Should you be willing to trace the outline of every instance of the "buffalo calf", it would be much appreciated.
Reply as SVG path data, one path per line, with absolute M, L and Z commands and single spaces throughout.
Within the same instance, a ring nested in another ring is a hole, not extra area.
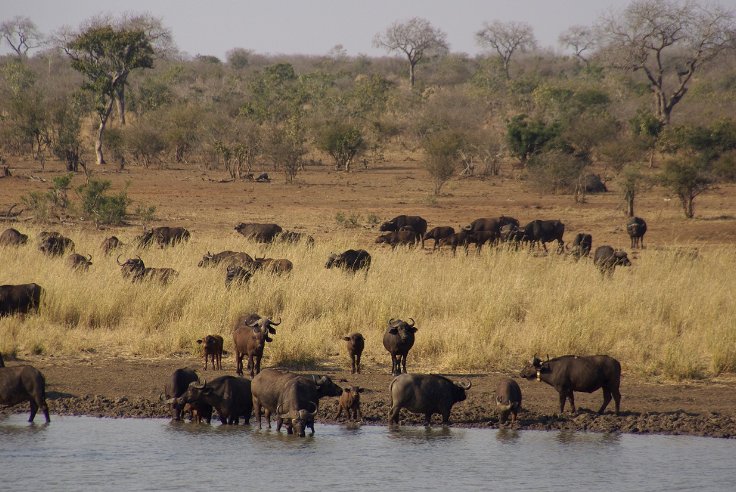
M 356 332 L 342 338 L 347 342 L 347 352 L 351 359 L 351 373 L 356 373 L 360 374 L 361 370 L 361 357 L 365 344 L 365 339 L 361 333 Z
M 500 381 L 496 390 L 496 407 L 500 410 L 499 417 L 500 423 L 504 423 L 507 419 L 510 412 L 512 416 L 512 422 L 517 421 L 518 413 L 521 408 L 522 399 L 521 390 L 518 384 L 511 379 L 507 378 Z
M 223 345 L 224 341 L 222 336 L 216 335 L 207 335 L 205 338 L 196 340 L 198 344 L 203 345 L 204 359 L 205 363 L 204 366 L 204 370 L 207 370 L 208 366 L 208 358 L 211 359 L 212 370 L 222 370 L 221 362 L 223 351 Z
M 338 412 L 335 418 L 339 419 L 344 411 L 346 412 L 348 420 L 360 421 L 362 418 L 360 410 L 360 394 L 365 390 L 357 386 L 352 386 L 347 388 L 343 388 L 343 392 L 338 401 Z

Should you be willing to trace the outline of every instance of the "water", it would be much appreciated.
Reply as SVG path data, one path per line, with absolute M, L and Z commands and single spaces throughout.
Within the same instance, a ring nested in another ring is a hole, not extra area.
M 224 490 L 278 490 L 301 491 L 342 490 L 528 490 L 532 487 L 546 491 L 567 490 L 664 490 L 736 491 L 736 441 L 694 437 L 613 435 L 573 432 L 556 432 L 402 427 L 399 431 L 373 426 L 352 427 L 317 424 L 315 436 L 302 438 L 246 426 L 199 425 L 156 419 L 106 419 L 54 416 L 51 425 L 25 423 L 26 415 L 14 415 L 0 420 L 0 480 L 2 490 Z

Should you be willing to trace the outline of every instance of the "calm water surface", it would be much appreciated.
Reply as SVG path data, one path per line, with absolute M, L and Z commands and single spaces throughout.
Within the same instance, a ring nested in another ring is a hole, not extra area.
M 2 490 L 219 490 L 278 490 L 301 491 L 343 490 L 528 490 L 532 487 L 546 492 L 561 490 L 664 490 L 736 491 L 736 441 L 678 436 L 611 435 L 574 432 L 510 431 L 403 427 L 399 430 L 370 426 L 354 427 L 317 425 L 314 437 L 301 438 L 245 426 L 234 427 L 197 425 L 157 419 L 106 419 L 52 416 L 52 424 L 26 424 L 27 414 L 0 418 L 0 481 Z

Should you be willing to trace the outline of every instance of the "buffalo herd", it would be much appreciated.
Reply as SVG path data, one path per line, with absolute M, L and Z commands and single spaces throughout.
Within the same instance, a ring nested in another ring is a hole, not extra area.
M 266 343 L 272 341 L 280 322 L 253 313 L 240 316 L 235 322 L 232 332 L 237 376 L 224 376 L 202 381 L 194 370 L 182 368 L 174 371 L 164 390 L 174 421 L 189 413 L 193 420 L 210 422 L 214 410 L 223 424 L 237 424 L 241 418 L 248 424 L 253 414 L 261 428 L 263 414 L 270 428 L 273 415 L 279 430 L 283 425 L 288 432 L 304 437 L 306 429 L 314 430 L 314 418 L 322 398 L 339 397 L 337 418 L 346 412 L 348 419 L 361 420 L 360 395 L 364 390 L 358 386 L 340 387 L 327 376 L 305 376 L 274 368 L 260 369 Z M 505 216 L 477 219 L 457 230 L 450 226 L 437 226 L 427 231 L 427 221 L 419 216 L 401 215 L 381 224 L 377 243 L 424 247 L 424 240 L 433 239 L 433 251 L 449 245 L 453 252 L 460 246 L 466 250 L 473 243 L 479 252 L 483 244 L 540 247 L 547 253 L 547 243 L 556 242 L 558 253 L 567 252 L 577 260 L 591 255 L 592 235 L 577 233 L 569 249 L 564 241 L 565 224 L 558 220 L 534 220 L 522 227 L 517 219 Z M 389 424 L 399 424 L 400 409 L 423 415 L 427 426 L 433 414 L 439 414 L 444 424 L 448 424 L 452 406 L 465 400 L 471 385 L 433 374 L 408 374 L 406 360 L 418 330 L 413 320 L 389 319 L 382 340 L 391 360 Z M 602 388 L 604 401 L 598 412 L 603 413 L 612 398 L 619 414 L 621 368 L 618 361 L 608 356 L 577 356 L 569 355 L 543 361 L 535 356 L 521 371 L 520 377 L 547 383 L 558 391 L 561 413 L 567 400 L 575 413 L 574 391 L 592 392 Z M 5 367 L 0 356 L 0 404 L 13 405 L 26 401 L 30 402 L 32 422 L 39 408 L 49 422 L 44 376 L 32 366 Z M 288 274 L 294 267 L 289 259 L 253 258 L 245 252 L 224 251 L 204 254 L 198 267 L 226 266 L 226 285 L 246 283 L 259 270 L 278 276 Z M 0 316 L 38 312 L 45 291 L 39 284 L 0 285 Z M 239 223 L 234 230 L 251 240 L 262 243 L 281 242 L 313 244 L 315 239 L 303 233 L 285 231 L 278 224 Z M 175 269 L 147 267 L 139 255 L 121 262 L 118 254 L 117 261 L 123 277 L 133 282 L 152 281 L 167 285 L 179 275 Z M 505 378 L 497 386 L 495 400 L 502 424 L 511 415 L 512 422 L 516 421 L 522 402 L 521 388 L 514 380 Z M 176 245 L 190 240 L 190 232 L 180 227 L 156 227 L 145 232 L 133 241 L 141 249 L 155 244 L 162 248 Z M 371 264 L 371 255 L 363 249 L 349 249 L 329 256 L 324 268 L 337 268 L 353 273 L 363 270 L 367 276 Z M 626 252 L 602 244 L 593 253 L 593 262 L 603 274 L 611 275 L 615 267 L 632 265 Z M 204 369 L 221 370 L 224 340 L 221 335 L 207 335 L 197 341 L 204 355 Z M 42 232 L 39 239 L 38 249 L 49 256 L 60 256 L 75 249 L 74 241 L 57 232 Z M 361 356 L 365 346 L 363 334 L 355 332 L 344 337 L 353 373 L 361 374 Z M 633 216 L 625 226 L 633 248 L 644 247 L 643 238 L 648 226 L 643 219 Z M 28 236 L 15 229 L 8 229 L 0 235 L 0 247 L 20 247 L 28 242 Z M 68 267 L 86 272 L 92 265 L 92 256 L 72 252 L 67 258 Z M 102 242 L 101 249 L 106 256 L 125 245 L 113 235 Z M 242 377 L 246 369 L 252 379 Z

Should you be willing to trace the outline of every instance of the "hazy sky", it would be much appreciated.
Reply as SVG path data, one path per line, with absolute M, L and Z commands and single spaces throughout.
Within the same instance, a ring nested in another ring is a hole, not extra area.
M 101 13 L 146 12 L 163 19 L 164 24 L 171 29 L 179 49 L 192 55 L 207 54 L 222 58 L 230 48 L 241 47 L 265 54 L 326 54 L 334 45 L 342 44 L 350 56 L 362 53 L 374 56 L 385 54 L 383 50 L 373 48 L 371 44 L 374 35 L 398 20 L 405 20 L 415 16 L 426 18 L 434 26 L 446 32 L 451 51 L 475 54 L 480 52 L 473 37 L 485 21 L 525 21 L 532 25 L 541 46 L 556 47 L 558 34 L 573 24 L 592 24 L 599 15 L 611 9 L 621 9 L 629 0 L 399 0 L 238 0 L 67 0 L 39 0 L 3 1 L 0 5 L 0 21 L 20 14 L 30 17 L 43 33 L 50 33 L 65 25 L 76 27 L 85 19 Z M 736 8 L 736 0 L 721 0 L 720 5 Z M 1 53 L 8 52 L 4 44 Z

